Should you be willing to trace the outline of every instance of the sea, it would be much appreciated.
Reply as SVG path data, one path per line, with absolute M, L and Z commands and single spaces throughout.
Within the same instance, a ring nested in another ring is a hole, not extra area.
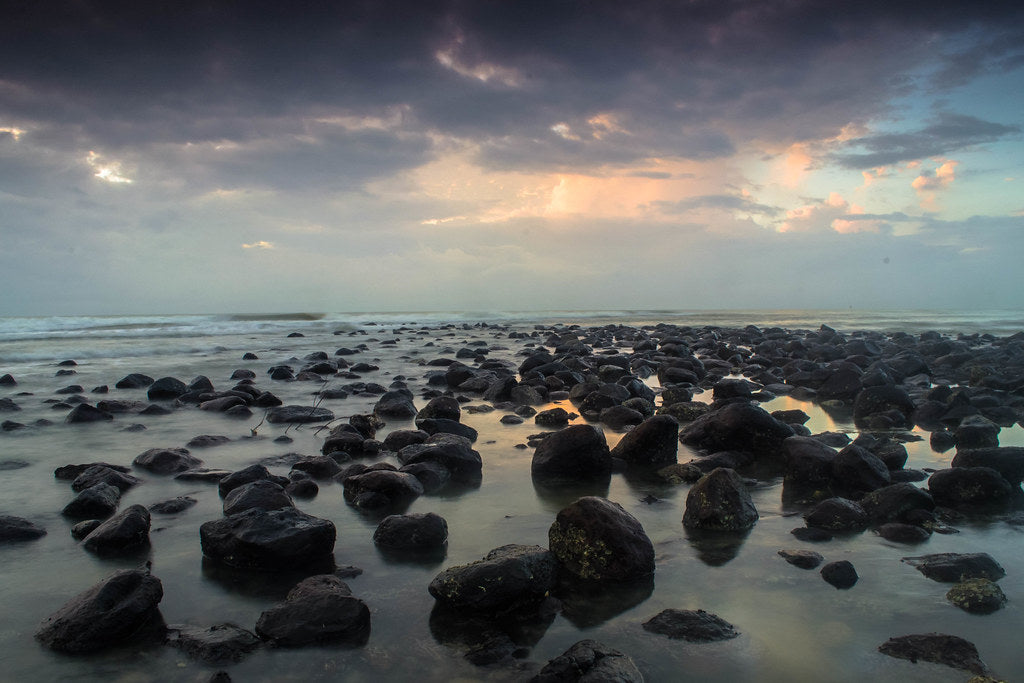
M 262 648 L 237 662 L 211 667 L 171 647 L 137 643 L 83 656 L 58 655 L 42 647 L 32 638 L 43 619 L 114 570 L 148 563 L 165 588 L 160 610 L 166 622 L 206 627 L 230 621 L 252 631 L 260 613 L 283 599 L 302 573 L 264 574 L 233 571 L 202 557 L 198 527 L 223 515 L 216 487 L 135 471 L 145 482 L 125 493 L 120 508 L 190 495 L 197 504 L 176 515 L 153 515 L 150 547 L 128 557 L 96 557 L 82 548 L 59 511 L 74 495 L 67 482 L 54 479 L 53 469 L 66 464 L 102 461 L 125 465 L 149 447 L 182 447 L 196 435 L 226 435 L 228 444 L 193 451 L 207 466 L 232 470 L 262 462 L 276 474 L 287 474 L 293 454 L 318 455 L 325 433 L 310 426 L 267 425 L 260 411 L 240 420 L 183 406 L 162 417 L 120 413 L 107 423 L 65 425 L 69 397 L 147 401 L 145 389 L 115 389 L 115 382 L 131 372 L 186 381 L 208 376 L 218 390 L 232 387 L 235 369 L 253 369 L 257 385 L 278 395 L 285 403 L 329 407 L 339 420 L 372 410 L 376 396 L 319 400 L 318 391 L 353 381 L 336 377 L 317 382 L 269 380 L 267 369 L 282 364 L 300 367 L 308 354 L 346 349 L 381 369 L 364 377 L 368 383 L 406 382 L 422 408 L 428 361 L 485 341 L 491 357 L 519 363 L 524 353 L 543 343 L 545 335 L 518 337 L 553 326 L 658 325 L 816 329 L 824 325 L 846 334 L 861 330 L 1001 337 L 1024 332 L 1024 311 L 820 310 L 741 311 L 625 310 L 621 311 L 510 311 L 145 315 L 0 318 L 0 375 L 10 374 L 18 384 L 0 387 L 0 399 L 11 399 L 21 410 L 0 413 L 0 419 L 25 426 L 0 432 L 0 514 L 27 518 L 48 529 L 40 540 L 0 546 L 0 680 L 147 681 L 206 681 L 221 668 L 237 681 L 521 681 L 581 639 L 595 639 L 632 657 L 648 681 L 857 681 L 861 680 L 964 681 L 968 673 L 935 664 L 892 659 L 876 649 L 891 636 L 940 631 L 973 641 L 993 673 L 1009 681 L 1024 678 L 1018 638 L 1024 615 L 1024 524 L 1018 518 L 966 517 L 954 525 L 958 533 L 934 535 L 922 544 L 909 546 L 881 539 L 870 531 L 811 546 L 790 535 L 806 509 L 784 501 L 781 478 L 760 479 L 751 492 L 760 517 L 752 532 L 721 542 L 693 536 L 681 524 L 687 488 L 618 473 L 605 485 L 552 489 L 531 480 L 527 440 L 542 429 L 535 424 L 507 425 L 476 396 L 463 406 L 463 422 L 480 432 L 475 446 L 484 462 L 481 486 L 419 497 L 404 512 L 437 512 L 449 522 L 449 547 L 439 556 L 409 560 L 382 553 L 371 540 L 380 517 L 348 507 L 339 484 L 324 481 L 316 498 L 295 503 L 308 513 L 331 520 L 338 527 L 335 562 L 362 570 L 345 581 L 371 610 L 372 632 L 364 647 Z M 640 521 L 656 548 L 656 572 L 652 585 L 574 599 L 557 615 L 518 634 L 520 649 L 514 662 L 480 668 L 464 658 L 471 635 L 440 617 L 426 586 L 445 567 L 473 562 L 504 543 L 547 545 L 547 532 L 558 511 L 582 495 L 600 495 L 617 502 Z M 1003 609 L 985 616 L 966 614 L 944 599 L 949 586 L 930 581 L 901 559 L 930 552 L 983 552 L 991 553 L 1008 572 L 1000 584 L 1009 601 Z M 641 624 L 665 608 L 704 609 L 732 623 L 741 635 L 716 644 L 676 641 L 644 631 Z M 788 565 L 777 551 L 798 548 L 819 551 L 826 561 L 850 559 L 861 578 L 851 590 L 836 590 L 817 574 Z M 850 413 L 783 396 L 763 404 L 765 410 L 803 409 L 811 430 L 858 434 Z M 927 432 L 914 428 L 907 467 L 946 468 L 953 453 L 931 451 Z M 1000 444 L 1024 446 L 1024 430 L 1019 425 L 1002 429 Z M 414 427 L 411 421 L 391 421 L 376 436 Z M 610 447 L 623 435 L 604 428 Z M 680 462 L 695 456 L 680 445 Z

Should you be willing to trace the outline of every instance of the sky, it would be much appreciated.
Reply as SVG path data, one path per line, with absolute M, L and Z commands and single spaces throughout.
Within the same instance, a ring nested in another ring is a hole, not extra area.
M 1012 2 L 635 0 L 259 2 L 118 2 L 42 0 L 4 3 L 0 44 L 0 315 L 155 313 L 706 309 L 1024 308 L 1024 3 Z

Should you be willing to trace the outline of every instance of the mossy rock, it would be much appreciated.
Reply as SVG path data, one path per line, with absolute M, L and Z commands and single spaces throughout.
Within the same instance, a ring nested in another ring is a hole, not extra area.
M 964 580 L 953 586 L 946 594 L 947 599 L 956 606 L 968 612 L 978 614 L 986 614 L 994 612 L 1003 607 L 1007 600 L 1005 595 L 998 584 L 988 579 L 982 578 Z

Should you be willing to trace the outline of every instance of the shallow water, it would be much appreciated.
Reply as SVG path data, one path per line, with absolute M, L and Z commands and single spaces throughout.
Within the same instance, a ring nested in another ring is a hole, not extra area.
M 687 534 L 681 523 L 687 486 L 672 487 L 615 474 L 607 487 L 552 491 L 535 486 L 529 474 L 532 450 L 515 447 L 540 430 L 535 424 L 501 425 L 502 411 L 472 414 L 463 407 L 463 422 L 477 429 L 484 467 L 481 487 L 418 498 L 407 511 L 439 513 L 451 530 L 446 557 L 430 564 L 402 562 L 383 557 L 371 540 L 378 519 L 346 506 L 340 485 L 321 482 L 321 493 L 311 501 L 296 501 L 297 507 L 337 525 L 336 564 L 358 566 L 364 573 L 346 581 L 372 611 L 372 634 L 364 648 L 261 649 L 228 669 L 235 680 L 523 680 L 582 637 L 595 639 L 631 655 L 648 680 L 732 681 L 853 680 L 963 681 L 969 675 L 943 666 L 892 659 L 876 651 L 891 636 L 938 631 L 959 635 L 977 644 L 983 660 L 999 675 L 1011 680 L 1024 673 L 1018 645 L 1024 599 L 1024 528 L 997 521 L 964 522 L 956 535 L 937 535 L 916 547 L 887 542 L 869 532 L 820 544 L 801 544 L 788 531 L 803 524 L 796 510 L 782 505 L 781 480 L 764 481 L 753 493 L 761 519 L 747 536 L 729 547 L 713 547 Z M 231 371 L 245 366 L 257 372 L 257 384 L 290 403 L 311 404 L 319 383 L 269 381 L 266 368 L 315 351 L 367 343 L 371 350 L 348 359 L 374 362 L 383 369 L 364 378 L 385 385 L 402 374 L 416 395 L 424 385 L 422 362 L 478 338 L 507 348 L 488 357 L 516 359 L 527 340 L 510 340 L 494 328 L 393 331 L 393 326 L 361 327 L 367 335 L 332 335 L 338 325 L 315 320 L 260 321 L 252 327 L 182 338 L 102 337 L 94 347 L 74 336 L 6 340 L 0 347 L 0 373 L 12 372 L 20 385 L 0 388 L 0 397 L 12 397 L 24 410 L 0 416 L 28 424 L 41 417 L 54 421 L 52 426 L 0 433 L 0 460 L 25 460 L 30 467 L 0 472 L 0 514 L 16 514 L 44 525 L 50 533 L 38 541 L 0 547 L 0 589 L 5 615 L 0 630 L 0 663 L 6 680 L 205 681 L 213 670 L 168 647 L 127 647 L 88 657 L 59 656 L 37 645 L 32 636 L 41 621 L 70 598 L 118 568 L 138 566 L 149 558 L 165 589 L 161 610 L 167 622 L 206 625 L 231 621 L 251 630 L 261 612 L 283 597 L 298 578 L 231 571 L 202 560 L 198 525 L 222 515 L 216 487 L 136 471 L 146 482 L 123 495 L 121 508 L 190 494 L 200 503 L 177 516 L 154 515 L 150 551 L 130 559 L 98 559 L 78 546 L 59 511 L 73 496 L 69 484 L 52 478 L 55 466 L 99 460 L 126 465 L 147 448 L 180 446 L 199 433 L 231 436 L 230 445 L 192 451 L 210 467 L 236 469 L 282 453 L 319 454 L 323 436 L 310 427 L 259 424 L 259 415 L 241 422 L 187 407 L 163 417 L 118 416 L 111 424 L 69 425 L 43 401 L 68 384 L 111 386 L 108 398 L 145 400 L 145 390 L 117 390 L 113 383 L 131 371 L 189 380 L 203 373 L 220 389 L 229 387 Z M 547 530 L 559 509 L 586 494 L 606 495 L 639 519 L 655 545 L 657 570 L 650 591 L 615 593 L 569 606 L 551 622 L 519 667 L 490 669 L 472 666 L 430 618 L 434 603 L 425 587 L 442 568 L 475 560 L 504 543 L 547 544 Z M 946 585 L 931 582 L 899 558 L 945 551 L 989 551 L 1009 572 L 999 583 L 1009 599 L 1006 608 L 987 616 L 968 615 L 945 601 Z M 708 610 L 733 623 L 742 635 L 721 643 L 691 644 L 646 633 L 639 624 L 667 607 Z M 776 555 L 779 549 L 801 547 L 853 562 L 861 579 L 850 591 L 838 591 L 812 572 L 792 567 Z M 780 398 L 763 405 L 768 410 L 799 407 L 812 416 L 809 429 L 856 432 L 851 422 L 794 399 Z M 931 452 L 924 431 L 924 441 L 908 443 L 909 467 L 945 467 L 952 455 Z M 371 410 L 375 397 L 323 401 L 339 418 Z M 56 377 L 56 361 L 77 356 L 76 376 Z M 1002 445 L 1024 445 L 1024 430 L 1018 426 L 1001 432 Z M 392 421 L 376 438 L 412 423 Z M 148 428 L 136 434 L 120 430 L 134 421 Z M 256 352 L 259 361 L 242 362 L 242 351 Z M 289 445 L 273 441 L 284 432 L 295 440 Z M 372 339 L 398 339 L 396 346 L 382 346 Z M 284 338 L 290 329 L 303 331 L 305 338 Z M 611 446 L 622 436 L 605 428 Z

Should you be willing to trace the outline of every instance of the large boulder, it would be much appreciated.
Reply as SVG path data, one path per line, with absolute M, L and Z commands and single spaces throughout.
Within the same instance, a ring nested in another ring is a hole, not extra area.
M 95 465 L 87 468 L 72 481 L 71 487 L 73 491 L 79 492 L 101 483 L 109 484 L 118 488 L 122 493 L 143 481 L 129 474 L 101 465 Z
M 173 400 L 188 392 L 188 387 L 181 381 L 173 377 L 164 377 L 157 380 L 150 385 L 148 390 L 147 395 L 150 400 Z
M 461 418 L 461 409 L 458 400 L 451 396 L 438 396 L 433 398 L 417 413 L 416 417 L 417 421 L 424 419 L 445 419 L 459 422 Z
M 888 468 L 882 460 L 867 450 L 855 444 L 850 444 L 841 450 L 832 461 L 833 486 L 840 491 L 861 493 L 875 490 L 889 484 L 891 480 Z
M 832 531 L 863 531 L 869 525 L 869 518 L 865 510 L 856 502 L 844 498 L 834 497 L 822 501 L 803 516 L 808 527 Z
M 1011 447 L 982 448 L 963 450 L 959 449 L 951 462 L 951 467 L 988 467 L 997 471 L 1013 486 L 1019 486 L 1024 478 L 1024 447 Z
M 580 682 L 601 683 L 643 683 L 644 678 L 632 659 L 620 652 L 590 639 L 577 642 L 562 654 L 548 662 L 535 677 L 531 679 L 531 683 L 576 683 Z
M 482 476 L 482 460 L 479 453 L 472 448 L 472 444 L 467 438 L 456 435 L 439 433 L 432 436 L 422 443 L 409 445 L 401 449 L 398 454 L 399 461 L 407 466 L 419 463 L 435 463 L 447 469 L 451 475 L 451 480 L 458 483 L 478 484 Z
M 203 461 L 191 455 L 186 448 L 154 448 L 144 451 L 133 460 L 133 465 L 142 469 L 158 474 L 173 474 L 203 466 Z
M 930 511 L 934 509 L 935 503 L 932 496 L 926 491 L 908 482 L 901 482 L 880 488 L 867 494 L 858 502 L 873 523 L 881 523 L 901 521 L 905 520 L 908 515 L 916 511 Z
M 326 643 L 340 643 L 352 645 L 362 645 L 367 642 L 370 631 L 370 611 L 364 602 L 352 596 L 349 587 L 335 575 L 325 574 L 310 577 L 302 581 L 291 590 L 284 601 L 263 612 L 256 623 L 255 630 L 260 637 L 278 646 L 299 646 Z
M 407 515 L 391 515 L 382 520 L 374 532 L 373 539 L 378 546 L 399 550 L 425 550 L 441 548 L 446 544 L 448 533 L 447 521 L 435 513 L 419 513 Z
M 748 491 L 741 478 L 733 470 L 725 468 L 717 468 L 701 478 L 688 492 L 683 522 L 684 527 L 720 531 L 736 531 L 750 529 L 758 519 L 758 514 Z
M 407 390 L 396 390 L 389 391 L 380 396 L 373 408 L 374 414 L 384 417 L 389 417 L 397 419 L 413 419 L 417 414 L 417 410 L 413 402 L 411 395 Z
M 574 481 L 604 480 L 610 477 L 612 466 L 611 455 L 603 432 L 598 428 L 584 423 L 567 427 L 544 438 L 537 447 L 532 460 L 531 471 L 535 478 Z
M 899 422 L 893 422 L 893 426 L 902 427 L 912 427 L 915 403 L 904 388 L 891 384 L 883 384 L 864 387 L 857 395 L 854 404 L 854 420 L 857 425 L 871 426 L 873 417 L 891 415 L 901 417 Z
M 121 490 L 115 486 L 101 482 L 79 492 L 77 496 L 64 507 L 62 514 L 67 517 L 75 519 L 103 519 L 112 515 L 117 509 L 120 500 Z
M 616 503 L 603 498 L 589 496 L 581 498 L 559 512 L 549 531 L 549 547 L 565 570 L 573 576 L 587 581 L 608 582 L 639 581 L 654 574 L 654 547 L 639 521 Z
M 330 410 L 319 406 L 299 405 L 281 405 L 270 408 L 267 413 L 266 419 L 268 423 L 275 424 L 310 423 L 325 423 L 334 420 L 334 413 Z
M 792 483 L 819 487 L 828 485 L 832 478 L 833 462 L 837 454 L 836 450 L 823 443 L 814 437 L 792 436 L 783 441 L 783 450 L 785 457 L 785 480 Z
M 332 522 L 309 515 L 294 508 L 285 508 L 271 511 L 251 509 L 236 515 L 204 523 L 200 528 L 201 548 L 207 557 L 234 567 L 271 570 L 296 569 L 304 565 L 333 559 L 333 550 L 336 537 L 336 528 Z
M 675 418 L 669 415 L 657 415 L 647 419 L 623 436 L 611 452 L 612 458 L 620 458 L 632 466 L 659 468 L 677 463 L 679 425 Z
M 954 432 L 954 438 L 958 449 L 964 449 L 995 447 L 999 447 L 999 440 L 1000 426 L 981 415 L 968 415 L 961 420 Z
M 83 545 L 87 550 L 103 555 L 111 555 L 131 552 L 148 545 L 151 517 L 147 507 L 137 504 L 129 507 L 100 525 L 84 538 Z
M 373 470 L 345 478 L 343 482 L 345 501 L 353 507 L 370 510 L 377 510 L 406 505 L 424 493 L 424 488 L 415 475 L 409 473 L 389 470 Z
M 149 626 L 163 624 L 157 607 L 163 595 L 162 583 L 145 569 L 119 570 L 73 598 L 47 619 L 35 635 L 36 639 L 53 650 L 75 654 L 91 652 L 122 643 Z
M 928 480 L 929 490 L 934 498 L 942 504 L 953 507 L 968 506 L 982 506 L 1003 503 L 1010 497 L 1014 489 L 997 470 L 989 467 L 954 467 L 934 472 Z
M 683 444 L 708 452 L 727 451 L 745 451 L 758 455 L 772 455 L 779 452 L 785 439 L 794 435 L 792 427 L 775 419 L 763 409 L 747 401 L 729 404 L 700 416 L 684 428 L 679 438 Z
M 491 613 L 510 610 L 540 602 L 556 585 L 558 564 L 554 554 L 539 546 L 517 545 L 513 544 L 500 547 L 491 551 L 482 559 L 468 564 L 449 567 L 438 574 L 431 582 L 428 588 L 431 595 L 440 603 L 457 609 Z

